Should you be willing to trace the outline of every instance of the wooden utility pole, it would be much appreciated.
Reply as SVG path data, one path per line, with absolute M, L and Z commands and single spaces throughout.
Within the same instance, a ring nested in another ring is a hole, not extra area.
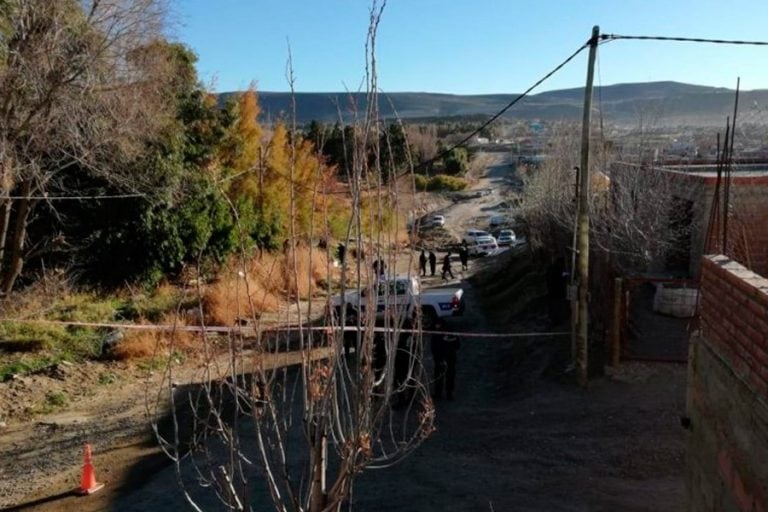
M 588 311 L 589 265 L 589 196 L 590 190 L 589 163 L 589 154 L 591 119 L 591 109 L 593 90 L 594 67 L 599 36 L 599 27 L 594 25 L 589 43 L 589 51 L 587 77 L 584 100 L 581 149 L 581 162 L 579 176 L 579 187 L 577 229 L 578 238 L 576 247 L 578 252 L 577 268 L 578 304 L 577 313 L 576 346 L 576 360 L 579 385 L 586 387 L 588 379 Z

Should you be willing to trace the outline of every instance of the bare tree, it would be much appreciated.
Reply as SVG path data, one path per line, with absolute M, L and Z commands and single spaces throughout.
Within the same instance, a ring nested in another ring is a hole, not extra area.
M 630 162 L 626 162 L 610 143 L 595 144 L 591 159 L 591 246 L 609 256 L 615 271 L 645 271 L 652 265 L 662 262 L 677 240 L 686 233 L 680 231 L 691 228 L 676 222 L 674 217 L 675 185 L 667 173 L 661 173 L 646 165 L 641 165 L 633 159 L 649 155 L 645 144 L 631 148 Z M 575 189 L 577 176 L 574 170 L 579 158 L 578 127 L 570 124 L 557 124 L 553 129 L 547 158 L 540 166 L 528 169 L 524 175 L 525 188 L 523 214 L 530 228 L 532 245 L 539 247 L 572 247 L 571 241 L 575 211 Z M 646 132 L 642 131 L 640 142 L 644 141 Z
M 66 175 L 81 172 L 91 173 L 123 188 L 133 187 L 140 177 L 127 175 L 125 163 L 137 156 L 144 144 L 167 119 L 162 95 L 171 71 L 162 55 L 139 51 L 161 37 L 165 10 L 159 0 L 95 0 L 84 2 L 73 0 L 7 0 L 0 5 L 0 176 L 0 294 L 9 294 L 22 270 L 28 246 L 28 225 L 40 203 L 54 209 L 54 204 L 38 200 L 61 190 L 61 182 Z M 47 242 L 35 241 L 38 246 Z
M 380 296 L 385 301 L 385 319 L 377 321 L 374 315 L 348 315 L 344 306 L 334 311 L 329 301 L 325 324 L 313 328 L 296 297 L 291 309 L 298 313 L 298 322 L 277 332 L 263 329 L 253 303 L 241 304 L 236 316 L 251 316 L 254 332 L 232 334 L 223 353 L 206 337 L 202 387 L 180 397 L 173 391 L 173 365 L 167 366 L 166 389 L 172 401 L 173 433 L 165 436 L 156 423 L 159 440 L 174 460 L 189 503 L 199 511 L 207 506 L 197 484 L 211 491 L 218 509 L 223 504 L 230 510 L 253 510 L 256 498 L 270 499 L 276 511 L 337 511 L 352 495 L 354 479 L 365 468 L 385 468 L 404 458 L 432 432 L 434 411 L 422 358 L 422 341 L 417 317 L 415 326 L 409 308 L 398 302 L 397 291 L 379 282 L 379 275 L 372 270 L 372 261 L 383 261 L 393 270 L 398 263 L 396 231 L 385 220 L 391 208 L 397 209 L 397 183 L 381 179 L 381 160 L 388 158 L 386 147 L 381 147 L 376 96 L 375 38 L 383 7 L 373 3 L 366 49 L 368 65 L 366 71 L 368 100 L 364 114 L 355 123 L 355 140 L 349 142 L 353 156 L 349 169 L 350 219 L 347 235 L 361 250 L 342 267 L 339 285 L 341 296 L 354 292 L 364 296 L 365 311 L 375 311 Z M 292 260 L 293 274 L 289 280 L 299 281 L 295 231 L 292 227 L 286 255 Z M 317 186 L 288 179 L 286 185 L 292 187 L 291 208 L 295 207 L 294 187 Z M 297 368 L 275 362 L 292 355 L 301 363 Z M 327 276 L 329 297 L 332 271 L 329 267 Z M 288 82 L 294 86 L 289 58 Z M 185 451 L 191 446 L 193 450 L 186 458 Z
M 437 129 L 434 124 L 418 125 L 409 124 L 404 127 L 405 135 L 409 146 L 412 150 L 414 160 L 418 162 L 427 162 L 434 158 L 437 154 L 439 149 L 438 144 Z

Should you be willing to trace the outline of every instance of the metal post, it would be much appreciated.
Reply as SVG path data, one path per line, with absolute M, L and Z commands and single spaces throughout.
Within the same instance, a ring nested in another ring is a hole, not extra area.
M 613 292 L 613 314 L 610 352 L 611 358 L 611 366 L 618 367 L 620 363 L 621 351 L 621 339 L 623 315 L 623 306 L 624 302 L 622 280 L 621 278 L 615 278 Z
M 593 91 L 594 67 L 599 36 L 599 27 L 594 25 L 589 43 L 590 48 L 588 61 L 587 80 L 585 89 L 581 149 L 581 161 L 579 177 L 579 193 L 577 227 L 578 234 L 577 247 L 578 252 L 577 273 L 578 297 L 577 326 L 576 334 L 577 342 L 577 351 L 576 358 L 578 381 L 581 386 L 586 387 L 588 383 L 588 298 L 589 276 L 589 194 L 590 190 L 589 163 L 589 151 L 592 95 Z

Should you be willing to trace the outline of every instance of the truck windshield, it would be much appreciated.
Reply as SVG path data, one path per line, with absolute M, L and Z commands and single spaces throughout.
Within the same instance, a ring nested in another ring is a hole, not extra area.
M 378 296 L 391 295 L 405 295 L 408 289 L 408 285 L 406 281 L 402 280 L 397 280 L 395 281 L 389 281 L 385 283 L 380 283 L 378 287 Z

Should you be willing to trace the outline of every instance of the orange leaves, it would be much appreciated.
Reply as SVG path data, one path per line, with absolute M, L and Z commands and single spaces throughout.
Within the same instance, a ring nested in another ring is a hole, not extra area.
M 305 239 L 326 236 L 324 215 L 332 201 L 328 201 L 327 193 L 336 190 L 339 186 L 334 181 L 335 173 L 324 161 L 311 142 L 302 138 L 300 134 L 292 134 L 284 122 L 279 121 L 267 131 L 259 122 L 260 108 L 255 90 L 251 89 L 238 96 L 236 102 L 229 105 L 229 115 L 234 116 L 227 139 L 221 151 L 221 162 L 233 179 L 228 193 L 234 199 L 248 199 L 262 219 L 279 219 L 280 224 L 278 237 L 294 236 Z

